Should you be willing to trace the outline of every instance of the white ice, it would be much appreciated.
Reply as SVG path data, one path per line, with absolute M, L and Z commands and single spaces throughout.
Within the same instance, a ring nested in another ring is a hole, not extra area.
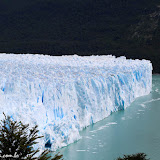
M 91 124 L 99 121 L 110 115 L 113 112 L 124 109 L 130 105 L 136 98 L 150 93 L 152 85 L 152 65 L 150 61 L 144 60 L 128 60 L 124 57 L 116 58 L 113 56 L 89 56 L 91 57 L 67 56 L 55 57 L 40 55 L 26 55 L 4 54 L 0 54 L 0 119 L 4 118 L 3 113 L 11 116 L 13 120 L 21 121 L 26 124 L 28 123 L 32 126 L 38 123 L 39 135 L 44 135 L 43 140 L 39 140 L 41 148 L 48 147 L 52 150 L 62 147 L 74 142 L 80 138 L 79 131 Z

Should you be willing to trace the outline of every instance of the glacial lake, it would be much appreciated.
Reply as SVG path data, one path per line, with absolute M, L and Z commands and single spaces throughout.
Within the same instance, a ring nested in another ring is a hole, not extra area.
M 116 160 L 120 155 L 121 157 L 125 154 L 132 154 L 140 152 L 143 152 L 147 154 L 147 158 L 149 158 L 152 160 L 156 160 L 160 159 L 160 75 L 153 75 L 153 82 L 152 91 L 149 95 L 141 97 L 137 99 L 125 110 L 114 113 L 105 119 L 93 125 L 88 127 L 79 133 L 82 137 L 82 139 L 70 145 L 59 150 L 63 156 L 64 160 Z

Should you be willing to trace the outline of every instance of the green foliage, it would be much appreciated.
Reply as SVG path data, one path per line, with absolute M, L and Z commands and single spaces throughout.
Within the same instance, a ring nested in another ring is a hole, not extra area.
M 138 153 L 136 154 L 128 155 L 124 155 L 124 157 L 122 158 L 119 157 L 117 160 L 150 160 L 146 158 L 146 154 L 142 153 Z
M 39 157 L 35 157 L 36 153 L 40 152 L 39 151 L 39 149 L 34 150 L 33 145 L 38 143 L 36 140 L 43 137 L 44 136 L 38 136 L 38 134 L 39 130 L 37 129 L 38 127 L 37 125 L 30 129 L 29 128 L 29 124 L 25 125 L 21 122 L 13 121 L 10 116 L 6 116 L 4 113 L 5 119 L 0 121 L 0 151 L 1 159 L 7 160 L 11 158 L 7 157 L 9 158 L 5 158 L 6 155 L 10 155 L 12 156 L 11 160 L 14 159 L 19 159 L 17 160 L 25 159 L 32 160 L 36 159 L 41 160 L 47 160 L 52 157 L 50 156 L 48 156 L 49 151 L 48 150 L 44 150 L 40 155 Z M 51 159 L 53 160 L 58 160 L 62 158 L 62 155 L 56 154 L 54 158 Z

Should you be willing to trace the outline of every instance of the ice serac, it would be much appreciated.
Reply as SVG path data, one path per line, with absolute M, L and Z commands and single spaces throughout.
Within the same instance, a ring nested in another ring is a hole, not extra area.
M 124 57 L 115 58 L 114 56 L 92 56 L 88 57 L 70 56 L 55 57 L 39 55 L 24 55 L 4 54 L 0 54 L 0 119 L 3 119 L 3 111 L 6 115 L 10 115 L 14 120 L 20 120 L 25 123 L 28 123 L 32 126 L 38 124 L 40 132 L 38 133 L 45 136 L 40 142 L 41 148 L 48 147 L 52 150 L 62 147 L 74 142 L 80 138 L 79 131 L 91 124 L 101 120 L 108 116 L 113 112 L 124 109 L 130 105 L 136 98 L 150 93 L 152 85 L 152 65 L 150 61 L 144 60 L 128 60 Z

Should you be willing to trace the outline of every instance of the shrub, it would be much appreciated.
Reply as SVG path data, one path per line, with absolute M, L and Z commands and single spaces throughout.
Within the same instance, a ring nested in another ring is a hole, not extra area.
M 119 157 L 117 160 L 150 160 L 146 158 L 146 154 L 142 153 L 138 153 L 136 154 L 128 155 L 124 155 L 124 157 L 122 158 Z
M 38 127 L 36 124 L 33 128 L 29 129 L 29 124 L 25 125 L 21 122 L 13 121 L 10 116 L 7 116 L 4 114 L 5 119 L 0 121 L 0 159 L 7 160 L 11 160 L 15 159 L 22 160 L 20 159 L 36 160 L 34 159 L 41 160 L 47 160 L 51 158 L 51 156 L 48 156 L 49 151 L 48 150 L 44 150 L 40 155 L 39 157 L 36 157 L 36 154 L 40 151 L 39 148 L 35 150 L 33 147 L 34 144 L 38 143 L 36 140 L 43 137 L 44 136 L 38 136 L 38 134 L 36 134 L 40 131 L 37 129 Z M 62 158 L 64 156 L 57 154 L 56 154 L 54 158 L 51 159 L 54 160 L 58 160 Z

